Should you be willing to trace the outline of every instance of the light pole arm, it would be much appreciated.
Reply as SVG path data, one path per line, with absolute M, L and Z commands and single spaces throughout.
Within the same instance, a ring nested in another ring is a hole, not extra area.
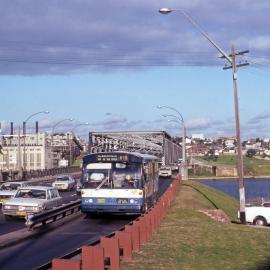
M 196 22 L 189 14 L 184 11 L 180 9 L 161 8 L 159 11 L 162 14 L 168 14 L 176 11 L 182 13 L 187 20 L 206 38 L 227 60 L 231 65 L 233 63 L 232 59 L 217 43 L 210 38 L 207 34 Z
M 175 10 L 181 12 L 196 29 L 197 27 L 197 29 L 211 44 L 226 58 L 230 64 L 232 64 L 232 60 L 228 54 L 214 41 L 210 38 L 202 28 L 193 20 L 191 16 L 188 15 L 185 11 L 181 10 Z
M 159 109 L 164 108 L 166 108 L 172 110 L 178 114 L 181 119 L 182 122 L 184 122 L 183 116 L 182 115 L 179 111 L 172 107 L 168 106 L 157 106 Z M 174 117 L 175 117 L 177 116 L 172 116 Z M 171 116 L 173 115 L 169 115 Z
M 57 126 L 63 122 L 68 121 L 73 121 L 73 119 L 71 118 L 67 119 L 64 119 L 56 123 L 52 128 L 52 134 L 54 134 L 54 131 Z
M 24 122 L 27 123 L 30 119 L 31 118 L 36 115 L 38 114 L 45 113 L 43 114 L 47 114 L 50 112 L 46 111 L 39 111 L 41 112 L 37 112 L 29 116 Z

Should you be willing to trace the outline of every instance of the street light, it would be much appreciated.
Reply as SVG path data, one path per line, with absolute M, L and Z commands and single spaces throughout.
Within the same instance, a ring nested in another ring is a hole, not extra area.
M 52 128 L 51 143 L 51 147 L 53 153 L 55 151 L 53 151 L 54 149 L 54 132 L 56 127 L 62 123 L 66 121 L 71 121 L 69 122 L 73 121 L 73 118 L 65 118 L 67 119 L 63 119 L 59 121 L 55 124 L 54 124 Z
M 73 133 L 75 129 L 81 126 L 89 125 L 91 125 L 87 122 L 83 123 L 80 123 L 74 126 L 72 130 L 70 131 Z
M 40 111 L 35 113 L 34 113 L 27 117 L 25 121 L 23 123 L 23 134 L 26 134 L 26 123 L 34 116 L 40 114 L 48 114 L 51 112 L 47 111 Z
M 174 115 L 163 115 L 163 117 L 171 117 L 175 118 L 181 123 L 182 123 L 182 161 L 182 180 L 188 180 L 187 162 L 186 157 L 186 128 L 183 116 L 182 115 L 178 110 L 172 107 L 168 106 L 162 106 L 158 105 L 157 108 L 160 109 L 164 108 L 169 109 L 177 113 L 179 117 L 178 117 Z
M 26 169 L 26 162 L 27 164 L 26 157 L 26 152 L 25 154 L 26 150 L 26 125 L 29 120 L 33 117 L 39 114 L 49 114 L 50 112 L 46 110 L 47 111 L 42 111 L 36 112 L 27 117 L 25 121 L 23 121 L 23 136 L 24 140 L 23 155 L 23 169 L 22 174 L 24 174 L 24 172 Z M 21 176 L 24 178 L 24 175 Z M 20 138 L 19 139 L 20 141 Z
M 73 121 L 73 119 L 71 118 L 66 118 L 68 119 L 63 119 L 58 122 L 57 123 L 53 125 L 52 130 L 52 134 L 53 136 L 56 127 L 62 123 L 66 121 Z
M 72 142 L 74 135 L 74 130 L 79 127 L 82 126 L 89 125 L 89 123 L 87 122 L 83 123 L 80 123 L 74 126 L 72 130 L 71 131 L 72 138 L 70 142 L 70 151 L 69 149 L 70 153 L 70 166 L 72 163 L 72 156 L 73 158 L 72 151 Z
M 238 163 L 239 186 L 240 208 L 240 220 L 242 224 L 246 224 L 245 203 L 245 192 L 243 174 L 243 162 L 241 142 L 240 125 L 239 107 L 238 102 L 237 72 L 237 68 L 243 66 L 250 65 L 248 63 L 236 64 L 236 55 L 242 55 L 249 52 L 248 50 L 240 52 L 236 52 L 232 45 L 232 50 L 230 56 L 210 38 L 202 29 L 185 11 L 181 10 L 176 10 L 168 8 L 162 8 L 158 11 L 162 14 L 166 15 L 174 11 L 179 11 L 209 42 L 222 54 L 222 58 L 225 58 L 229 62 L 230 66 L 223 69 L 227 69 L 232 68 L 232 72 L 234 92 L 234 101 L 235 113 L 236 133 L 237 141 Z

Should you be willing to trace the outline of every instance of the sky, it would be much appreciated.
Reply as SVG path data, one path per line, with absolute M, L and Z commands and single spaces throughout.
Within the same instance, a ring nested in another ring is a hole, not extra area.
M 226 0 L 162 0 L 98 0 L 18 0 L 8 1 L 0 0 L 0 116 L 2 134 L 8 133 L 10 122 L 14 122 L 16 131 L 29 116 L 37 112 L 48 110 L 49 114 L 41 113 L 30 118 L 27 124 L 27 132 L 33 131 L 35 121 L 39 121 L 41 131 L 52 132 L 52 128 L 61 121 L 55 128 L 55 132 L 73 131 L 85 138 L 89 131 L 163 130 L 175 136 L 181 134 L 181 123 L 170 121 L 171 117 L 163 117 L 164 114 L 179 116 L 169 108 L 157 109 L 157 105 L 172 107 L 179 111 L 184 119 L 188 135 L 201 133 L 208 137 L 235 136 L 234 99 L 231 69 L 223 70 L 227 62 L 205 37 L 181 14 L 180 9 L 190 15 L 207 34 L 214 41 L 229 54 L 233 44 L 237 51 L 249 50 L 249 53 L 237 58 L 237 62 L 251 64 L 238 70 L 238 83 L 241 132 L 243 139 L 254 137 L 270 137 L 269 85 L 270 81 L 270 35 L 269 31 L 270 17 L 270 2 L 266 0 Z M 167 7 L 177 10 L 168 15 L 162 15 L 157 12 L 161 7 Z

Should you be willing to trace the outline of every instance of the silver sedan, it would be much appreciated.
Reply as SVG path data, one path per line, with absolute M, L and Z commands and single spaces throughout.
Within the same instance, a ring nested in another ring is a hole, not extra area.
M 75 179 L 71 176 L 59 176 L 52 184 L 53 187 L 58 189 L 59 190 L 73 190 L 75 188 L 76 184 L 76 183 Z
M 27 186 L 29 187 L 22 188 L 18 190 L 14 198 L 11 198 L 4 203 L 2 211 L 6 218 L 11 217 L 9 216 L 25 217 L 30 214 L 38 213 L 54 207 L 62 205 L 62 200 L 57 189 L 51 187 L 39 186 Z

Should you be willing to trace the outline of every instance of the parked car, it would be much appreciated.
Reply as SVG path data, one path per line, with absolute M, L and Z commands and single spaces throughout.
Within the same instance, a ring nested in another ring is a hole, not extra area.
M 51 185 L 59 190 L 72 190 L 76 187 L 76 183 L 75 179 L 71 176 L 59 176 Z
M 9 216 L 25 217 L 30 214 L 38 213 L 61 205 L 62 204 L 62 200 L 57 189 L 52 187 L 42 186 L 30 186 L 24 187 L 19 189 L 14 197 L 7 200 L 3 205 L 2 211 L 6 218 L 11 217 Z
M 162 166 L 161 168 L 160 166 L 159 173 L 159 177 L 170 177 L 172 176 L 172 172 L 171 167 L 167 166 Z
M 3 183 L 0 187 L 0 205 L 1 205 L 8 199 L 15 196 L 16 193 L 19 188 L 25 187 L 27 186 L 26 182 L 22 181 L 21 182 L 17 181 L 19 182 L 9 182 Z
M 259 226 L 265 226 L 270 224 L 270 201 L 264 201 L 259 204 L 246 204 L 245 210 L 246 216 L 246 222 L 249 223 Z M 240 218 L 240 214 L 238 210 L 238 218 Z

